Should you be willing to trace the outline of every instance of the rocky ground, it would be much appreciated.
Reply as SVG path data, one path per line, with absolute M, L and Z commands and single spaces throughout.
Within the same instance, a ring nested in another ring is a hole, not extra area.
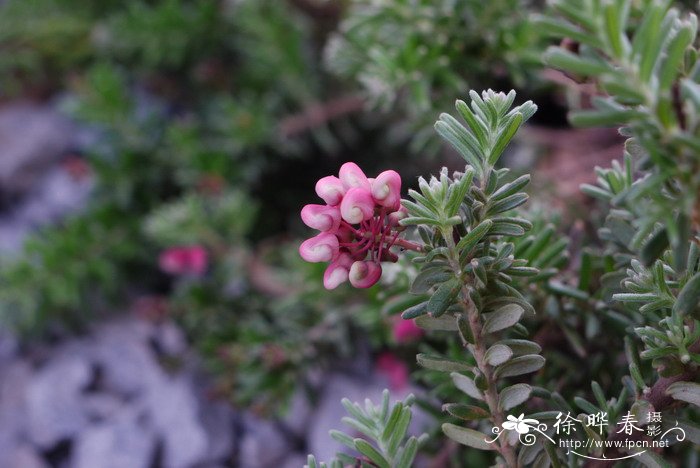
M 341 428 L 340 418 L 345 414 L 339 400 L 344 396 L 361 401 L 368 397 L 377 401 L 386 382 L 381 376 L 326 375 L 318 404 L 312 407 L 301 393 L 295 397 L 287 414 L 279 420 L 263 420 L 246 411 L 237 411 L 225 402 L 212 399 L 208 376 L 202 371 L 179 329 L 172 322 L 154 323 L 131 317 L 122 317 L 95 327 L 90 333 L 54 345 L 38 344 L 22 347 L 6 332 L 0 339 L 0 466 L 24 468 L 70 467 L 81 468 L 131 468 L 240 467 L 303 467 L 307 452 L 315 453 L 320 459 L 329 459 L 340 447 L 326 434 L 330 428 Z
M 313 407 L 300 392 L 293 400 L 288 414 L 279 420 L 264 420 L 211 398 L 210 381 L 179 328 L 170 321 L 156 323 L 125 314 L 107 323 L 96 324 L 89 332 L 53 343 L 22 344 L 6 330 L 0 329 L 0 468 L 119 468 L 302 467 L 308 452 L 328 461 L 340 447 L 328 435 L 328 429 L 341 428 L 340 420 L 345 414 L 339 400 L 344 397 L 361 401 L 368 397 L 377 402 L 388 381 L 367 368 L 355 375 L 331 374 L 323 376 L 317 402 Z M 75 126 L 49 105 L 12 104 L 0 108 L 0 260 L 17 256 L 28 233 L 45 224 L 55 222 L 83 207 L 94 183 L 74 153 L 91 135 Z

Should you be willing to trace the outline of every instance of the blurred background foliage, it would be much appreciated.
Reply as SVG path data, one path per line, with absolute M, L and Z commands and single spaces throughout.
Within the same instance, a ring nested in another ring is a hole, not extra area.
M 436 172 L 440 163 L 461 170 L 454 154 L 442 150 L 432 128 L 439 112 L 451 109 L 455 98 L 466 96 L 470 89 L 518 89 L 518 101 L 532 99 L 541 107 L 533 120 L 543 133 L 527 130 L 504 157 L 518 171 L 535 167 L 554 134 L 543 130 L 569 131 L 564 113 L 566 104 L 590 108 L 590 96 L 573 88 L 565 75 L 546 70 L 541 58 L 553 35 L 531 18 L 546 11 L 545 2 L 521 0 L 474 1 L 470 0 L 129 0 L 7 0 L 0 5 L 0 100 L 25 99 L 55 103 L 93 135 L 77 152 L 97 183 L 85 210 L 34 234 L 18 257 L 0 261 L 0 320 L 30 337 L 56 336 L 84 329 L 93 319 L 129 308 L 156 321 L 166 315 L 177 319 L 218 377 L 221 395 L 266 414 L 278 413 L 299 385 L 313 391 L 315 371 L 342 362 L 373 358 L 389 348 L 415 369 L 416 343 L 398 343 L 391 330 L 397 316 L 418 299 L 404 297 L 416 270 L 407 258 L 379 286 L 366 292 L 344 289 L 328 294 L 322 287 L 323 268 L 302 262 L 297 253 L 298 239 L 305 233 L 297 214 L 304 203 L 314 202 L 312 185 L 351 158 L 369 173 L 392 167 L 400 171 L 406 187 L 415 186 L 415 175 Z M 591 396 L 590 381 L 597 380 L 610 396 L 619 394 L 628 370 L 619 336 L 649 323 L 641 314 L 609 299 L 620 290 L 620 258 L 626 248 L 604 226 L 605 212 L 581 198 L 558 199 L 556 179 L 563 173 L 585 169 L 553 163 L 547 180 L 534 169 L 528 216 L 534 226 L 526 236 L 508 240 L 542 273 L 519 284 L 537 313 L 523 322 L 548 359 L 533 384 L 548 389 L 558 403 Z M 209 253 L 206 273 L 199 275 L 171 275 L 162 271 L 157 260 L 164 250 L 199 245 Z M 444 419 L 433 397 L 443 401 L 460 401 L 447 375 L 422 369 L 414 375 L 431 390 L 418 404 Z M 462 354 L 461 344 L 438 331 L 428 333 L 421 351 Z M 447 458 L 482 463 L 482 455 L 449 448 Z M 532 402 L 534 410 L 547 410 L 550 395 L 541 394 Z M 629 18 L 637 22 L 646 2 L 637 1 Z M 434 438 L 427 449 L 444 450 Z

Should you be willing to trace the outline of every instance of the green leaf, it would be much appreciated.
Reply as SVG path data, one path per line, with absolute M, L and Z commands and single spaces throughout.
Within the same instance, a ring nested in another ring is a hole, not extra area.
M 660 69 L 659 78 L 659 89 L 664 90 L 669 89 L 677 77 L 680 71 L 679 69 L 684 57 L 686 48 L 691 45 L 697 32 L 689 25 L 685 25 L 678 30 L 668 46 L 666 52 L 666 57 L 664 62 Z
M 551 47 L 544 53 L 544 60 L 549 66 L 578 75 L 585 76 L 597 76 L 609 71 L 609 66 L 602 62 L 580 56 L 564 50 L 558 47 Z
M 493 223 L 490 219 L 486 219 L 479 224 L 463 237 L 459 241 L 456 246 L 457 250 L 460 252 L 467 251 L 471 251 L 486 234 L 490 229 Z
M 354 449 L 354 442 L 353 438 L 342 432 L 337 430 L 330 430 L 329 433 L 332 438 L 340 443 L 341 443 L 349 448 Z
M 666 393 L 674 399 L 690 403 L 696 406 L 700 407 L 700 383 L 688 382 L 676 382 L 672 384 L 667 388 Z
M 354 442 L 356 450 L 364 455 L 370 459 L 377 467 L 382 468 L 391 468 L 390 464 L 378 450 L 366 441 L 364 439 L 356 438 Z
M 495 344 L 486 351 L 485 356 L 486 361 L 492 366 L 497 366 L 505 362 L 510 359 L 513 355 L 513 351 L 509 347 L 502 344 Z
M 474 173 L 473 168 L 468 168 L 467 172 L 462 176 L 460 180 L 454 183 L 450 188 L 450 192 L 448 200 L 446 204 L 446 213 L 447 217 L 453 217 L 458 213 L 461 205 L 464 200 L 471 185 Z
M 673 313 L 674 315 L 683 317 L 692 314 L 694 310 L 696 310 L 700 301 L 700 273 L 697 273 L 687 281 L 675 302 L 673 308 Z
M 500 187 L 497 191 L 492 194 L 490 198 L 493 200 L 499 200 L 505 198 L 518 192 L 523 188 L 529 183 L 531 178 L 529 174 L 524 174 L 526 175 L 521 176 L 509 183 L 507 183 Z
M 428 302 L 427 309 L 428 314 L 434 317 L 438 317 L 445 313 L 447 309 L 454 301 L 462 287 L 462 283 L 460 279 L 454 277 L 439 286 Z
M 479 174 L 483 174 L 483 165 L 481 161 L 481 151 L 478 143 L 472 135 L 453 117 L 448 114 L 441 114 L 434 126 L 439 135 L 443 137 L 453 148 L 457 150 L 464 159 L 477 170 Z
M 636 459 L 642 464 L 648 468 L 673 468 L 674 465 L 670 463 L 663 459 L 661 455 L 655 453 L 648 450 L 639 455 Z
M 464 343 L 474 344 L 475 341 L 471 327 L 468 321 L 464 316 L 465 315 L 460 314 L 457 318 L 457 324 L 460 335 Z
M 491 215 L 506 212 L 511 210 L 525 203 L 529 198 L 527 194 L 521 193 L 517 193 L 497 201 L 495 203 L 491 204 L 487 211 L 487 215 Z
M 487 128 L 474 114 L 465 102 L 461 100 L 457 100 L 455 106 L 457 110 L 466 122 L 478 141 L 481 148 L 486 148 L 488 145 L 489 137 Z
M 545 358 L 539 355 L 526 355 L 514 358 L 500 366 L 496 370 L 496 376 L 500 378 L 521 375 L 537 371 L 545 364 Z
M 418 364 L 426 368 L 433 370 L 445 372 L 452 372 L 471 371 L 472 367 L 470 365 L 460 362 L 437 356 L 431 356 L 421 353 L 416 356 Z
M 482 450 L 495 450 L 490 444 L 486 442 L 487 436 L 480 432 L 448 423 L 444 423 L 442 426 L 443 433 L 451 439 L 463 445 Z
M 640 252 L 640 259 L 646 267 L 652 265 L 662 254 L 669 246 L 669 240 L 666 229 L 664 228 L 655 232 L 649 240 L 645 243 Z
M 524 312 L 524 308 L 517 304 L 507 304 L 493 312 L 484 314 L 484 325 L 482 329 L 484 333 L 493 333 L 505 329 L 514 325 L 520 320 Z
M 401 315 L 402 319 L 407 320 L 415 318 L 427 314 L 427 310 L 428 300 L 407 309 Z
M 458 331 L 457 318 L 453 315 L 444 315 L 440 317 L 432 317 L 424 315 L 415 319 L 415 324 L 423 329 L 431 331 Z
M 508 346 L 513 352 L 514 356 L 518 356 L 528 354 L 538 354 L 541 350 L 540 345 L 534 342 L 526 340 L 518 339 L 508 339 L 498 342 L 501 344 Z
M 489 155 L 487 161 L 490 166 L 494 166 L 509 143 L 522 124 L 523 120 L 523 115 L 519 113 L 514 113 L 505 124 L 503 129 L 499 135 L 498 138 Z
M 475 420 L 485 419 L 489 417 L 490 413 L 481 407 L 470 405 L 452 403 L 443 405 L 442 409 L 451 415 L 460 419 L 468 421 Z
M 450 373 L 454 384 L 458 389 L 474 399 L 483 400 L 484 398 L 482 393 L 477 387 L 474 381 L 470 378 L 462 374 L 456 372 Z
M 412 436 L 408 440 L 398 458 L 397 467 L 408 467 L 412 466 L 415 457 L 417 452 L 418 446 L 418 439 Z
M 505 388 L 500 392 L 498 405 L 501 409 L 506 411 L 515 407 L 525 402 L 530 396 L 532 389 L 530 385 L 520 383 L 522 384 L 516 384 Z
M 436 284 L 443 283 L 454 277 L 452 273 L 447 271 L 443 268 L 430 267 L 421 271 L 416 277 L 410 287 L 410 292 L 414 294 L 424 294 L 428 292 L 430 288 Z

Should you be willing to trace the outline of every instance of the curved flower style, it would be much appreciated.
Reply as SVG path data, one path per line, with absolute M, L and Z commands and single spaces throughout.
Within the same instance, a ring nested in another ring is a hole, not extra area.
M 399 174 L 392 170 L 384 171 L 374 179 L 368 178 L 355 163 L 349 162 L 341 166 L 338 176 L 327 176 L 320 179 L 315 185 L 316 193 L 327 205 L 311 204 L 304 206 L 301 212 L 301 218 L 306 225 L 322 232 L 316 236 L 303 242 L 299 249 L 300 255 L 308 262 L 330 262 L 325 272 L 323 281 L 325 289 L 333 289 L 348 280 L 355 288 L 368 288 L 375 284 L 382 275 L 381 261 L 397 262 L 398 256 L 389 249 L 395 245 L 415 250 L 420 247 L 397 237 L 403 229 L 398 222 L 408 215 L 401 203 L 401 179 Z

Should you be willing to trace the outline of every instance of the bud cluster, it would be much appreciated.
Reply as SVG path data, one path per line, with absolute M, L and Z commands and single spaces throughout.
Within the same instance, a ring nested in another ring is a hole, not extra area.
M 319 234 L 303 242 L 298 250 L 304 260 L 311 262 L 331 262 L 324 273 L 324 288 L 333 289 L 348 280 L 356 288 L 368 288 L 378 281 L 382 272 L 380 261 L 398 261 L 398 256 L 389 250 L 398 240 L 398 236 L 403 229 L 398 222 L 408 214 L 401 204 L 401 177 L 396 171 L 388 170 L 381 173 L 375 178 L 368 178 L 355 163 L 349 162 L 341 166 L 338 177 L 332 176 L 323 177 L 316 183 L 316 193 L 326 204 L 308 204 L 301 210 L 301 217 L 306 226 L 319 230 Z

